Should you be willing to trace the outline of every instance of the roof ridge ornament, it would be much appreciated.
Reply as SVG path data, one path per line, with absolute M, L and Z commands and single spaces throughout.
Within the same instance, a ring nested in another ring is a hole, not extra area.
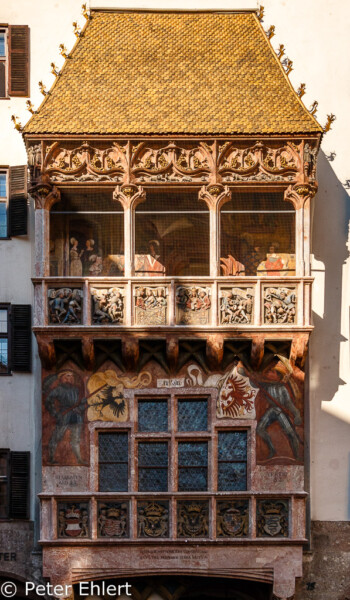
M 67 49 L 63 43 L 59 45 L 60 53 L 65 59 L 66 59 L 70 58 L 70 54 L 67 54 Z
M 36 114 L 37 111 L 35 111 L 34 106 L 30 100 L 28 99 L 26 103 L 26 107 L 28 111 L 32 114 Z
M 263 22 L 264 13 L 265 9 L 263 5 L 260 5 L 257 11 L 257 17 L 260 22 Z
M 280 61 L 282 57 L 285 53 L 285 48 L 284 44 L 280 44 L 280 45 L 277 51 L 277 56 Z
M 86 20 L 90 20 L 92 18 L 90 12 L 87 11 L 87 5 L 88 4 L 84 3 L 81 8 L 82 8 L 82 14 L 85 18 Z
M 328 115 L 327 116 L 327 121 L 323 129 L 324 133 L 327 133 L 331 128 L 332 123 L 336 120 L 336 116 L 332 113 Z
M 311 115 L 315 116 L 318 108 L 318 101 L 314 101 L 312 105 L 309 110 L 309 111 Z
M 39 81 L 38 85 L 39 85 L 40 92 L 45 96 L 49 94 L 50 93 L 46 91 L 46 87 L 43 83 L 42 81 Z
M 74 28 L 74 33 L 77 38 L 80 38 L 82 35 L 82 33 L 78 26 L 77 21 L 76 21 L 72 23 L 72 24 Z
M 285 70 L 287 77 L 293 69 L 292 64 L 293 66 L 293 61 L 290 59 L 286 57 L 282 62 L 281 64 L 285 67 Z
M 15 129 L 20 132 L 24 131 L 23 130 L 23 128 L 17 116 L 13 115 L 11 117 L 12 122 L 13 121 Z
M 268 39 L 271 40 L 271 39 L 275 34 L 275 26 L 273 25 L 271 25 L 269 29 L 265 32 L 266 34 Z
M 61 72 L 60 71 L 56 66 L 54 62 L 52 62 L 50 66 L 51 66 L 51 73 L 55 75 L 55 77 L 56 77 L 60 76 Z
M 297 91 L 297 96 L 298 94 L 299 98 L 303 98 L 302 97 L 306 92 L 306 85 L 305 83 L 301 83 Z

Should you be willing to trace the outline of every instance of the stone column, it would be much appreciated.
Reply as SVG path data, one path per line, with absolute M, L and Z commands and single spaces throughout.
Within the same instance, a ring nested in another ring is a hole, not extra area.
M 40 277 L 45 277 L 50 275 L 50 266 L 49 262 L 50 252 L 50 210 L 53 205 L 60 200 L 60 194 L 59 190 L 48 182 L 41 183 L 40 182 L 29 190 L 30 195 L 33 197 L 35 209 L 35 276 Z
M 311 242 L 310 203 L 317 190 L 317 184 L 298 184 L 289 186 L 285 192 L 285 200 L 290 200 L 294 205 L 296 212 L 296 275 L 301 277 L 310 275 L 310 246 Z
M 129 185 L 117 186 L 113 194 L 113 199 L 120 202 L 124 210 L 124 274 L 125 278 L 131 277 L 134 272 L 134 239 L 133 212 L 138 204 L 146 200 L 146 194 L 144 190 L 141 186 L 137 186 L 133 184 L 127 184 Z
M 225 203 L 231 199 L 231 192 L 228 187 L 220 184 L 214 184 L 207 186 L 203 186 L 199 192 L 199 200 L 203 200 L 208 206 L 210 213 L 210 234 L 209 238 L 210 248 L 210 276 L 213 277 L 220 275 L 220 209 Z

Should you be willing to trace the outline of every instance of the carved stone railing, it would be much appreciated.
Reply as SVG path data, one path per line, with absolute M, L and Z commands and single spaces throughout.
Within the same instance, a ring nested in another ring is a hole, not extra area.
M 216 496 L 210 493 L 184 494 L 154 493 L 150 494 L 109 493 L 54 495 L 40 493 L 42 521 L 41 542 L 71 543 L 92 540 L 108 540 L 118 542 L 163 541 L 213 541 L 238 542 L 246 541 L 258 543 L 274 542 L 287 543 L 291 541 L 305 542 L 305 500 L 306 496 L 305 492 L 293 493 L 226 492 Z
M 95 279 L 50 277 L 34 279 L 35 291 L 35 308 L 34 327 L 64 328 L 89 327 L 97 330 L 102 328 L 165 328 L 239 330 L 246 330 L 258 328 L 287 329 L 311 328 L 311 278 L 285 277 L 263 277 L 173 278 L 107 278 L 102 281 Z

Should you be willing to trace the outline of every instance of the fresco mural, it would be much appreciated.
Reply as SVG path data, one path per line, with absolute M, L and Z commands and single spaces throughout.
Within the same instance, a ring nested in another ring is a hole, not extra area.
M 125 394 L 125 390 L 138 389 L 153 389 L 167 394 L 172 388 L 207 389 L 216 396 L 216 420 L 228 422 L 238 420 L 256 420 L 256 459 L 258 464 L 303 464 L 303 373 L 282 356 L 276 356 L 262 371 L 253 371 L 250 366 L 237 359 L 223 372 L 206 373 L 198 364 L 191 362 L 182 367 L 175 378 L 169 379 L 161 366 L 154 361 L 149 362 L 144 370 L 138 373 L 123 373 L 111 362 L 105 363 L 96 373 L 86 372 L 69 363 L 57 373 L 51 374 L 43 373 L 43 465 L 89 465 L 89 443 L 88 422 L 101 421 L 124 423 L 130 419 L 130 394 Z

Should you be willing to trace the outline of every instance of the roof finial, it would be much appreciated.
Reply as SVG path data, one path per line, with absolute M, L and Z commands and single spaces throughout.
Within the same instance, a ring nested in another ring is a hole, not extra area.
M 260 22 L 263 22 L 264 12 L 265 9 L 263 5 L 260 5 L 257 12 L 257 17 Z
M 289 75 L 290 73 L 293 69 L 292 64 L 293 66 L 293 61 L 287 58 L 285 58 L 284 61 L 282 61 L 283 66 L 284 64 L 286 75 Z
M 280 45 L 277 51 L 277 55 L 278 59 L 281 59 L 282 57 L 285 53 L 285 48 L 284 44 L 280 44 Z
M 87 6 L 85 2 L 82 6 L 82 13 L 86 20 L 87 20 L 91 19 L 91 15 L 89 14 L 87 10 Z
M 69 58 L 69 54 L 67 54 L 67 50 L 65 46 L 63 45 L 65 44 L 61 44 L 59 45 L 60 53 L 65 59 L 67 59 Z
M 55 63 L 52 62 L 51 65 L 51 73 L 55 75 L 55 77 L 58 77 L 60 74 L 60 72 L 56 66 Z
M 300 99 L 306 92 L 306 85 L 305 83 L 301 83 L 297 91 L 297 95 L 299 96 Z
M 331 128 L 332 123 L 335 121 L 336 117 L 335 115 L 331 113 L 332 114 L 327 115 L 327 120 L 326 124 L 323 129 L 324 133 L 327 133 Z
M 77 22 L 73 22 L 72 24 L 74 28 L 74 33 L 77 38 L 81 37 L 81 32 L 78 27 Z
M 271 39 L 275 34 L 275 26 L 273 25 L 272 24 L 266 33 L 267 36 L 270 41 Z
M 47 93 L 46 88 L 42 81 L 39 81 L 38 85 L 39 85 L 40 92 L 45 96 L 49 93 L 48 92 Z
M 316 113 L 318 108 L 318 101 L 314 101 L 312 105 L 309 110 L 309 111 L 311 114 L 311 115 L 315 116 Z
M 34 108 L 34 106 L 30 100 L 28 99 L 26 103 L 27 110 L 32 114 L 35 114 L 36 112 Z
M 20 132 L 24 131 L 23 130 L 23 128 L 17 117 L 14 115 L 12 115 L 11 118 L 12 122 L 13 121 L 15 129 Z

